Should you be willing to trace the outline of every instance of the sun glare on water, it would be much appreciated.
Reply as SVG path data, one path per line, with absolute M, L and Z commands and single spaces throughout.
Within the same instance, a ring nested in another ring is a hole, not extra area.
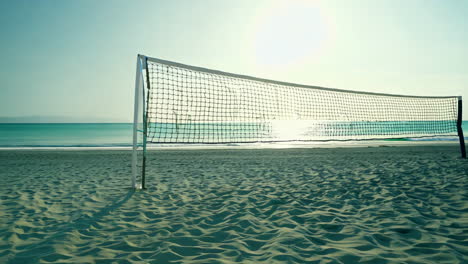
M 256 62 L 261 66 L 276 68 L 282 68 L 299 65 L 319 55 L 321 49 L 324 45 L 328 35 L 326 22 L 317 1 L 303 1 L 286 1 L 276 2 L 259 15 L 254 32 L 253 40 L 253 49 Z
M 272 131 L 273 137 L 279 140 L 287 140 L 285 141 L 294 140 L 299 140 L 310 139 L 308 133 L 311 131 L 316 131 L 317 124 L 313 121 L 303 120 L 277 120 L 272 122 Z

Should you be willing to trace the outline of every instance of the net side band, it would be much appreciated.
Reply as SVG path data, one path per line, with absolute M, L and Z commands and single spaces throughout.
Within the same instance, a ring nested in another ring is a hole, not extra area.
M 149 57 L 142 55 L 138 55 L 143 59 L 145 58 L 149 61 L 170 66 L 187 69 L 188 70 L 209 73 L 213 74 L 226 76 L 239 79 L 246 79 L 254 81 L 273 84 L 285 86 L 290 86 L 302 88 L 306 88 L 329 91 L 345 93 L 349 93 L 371 95 L 393 97 L 418 98 L 456 98 L 461 100 L 461 96 L 422 96 L 404 95 L 394 94 L 380 93 L 357 91 L 340 89 L 317 86 L 299 84 L 266 79 L 250 76 L 231 73 L 200 67 L 188 65 L 180 63 Z

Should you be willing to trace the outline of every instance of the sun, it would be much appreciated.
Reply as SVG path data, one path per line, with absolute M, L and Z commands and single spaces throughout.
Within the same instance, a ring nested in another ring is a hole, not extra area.
M 283 68 L 300 64 L 319 54 L 327 38 L 327 24 L 321 11 L 318 1 L 284 1 L 282 2 L 276 2 L 267 8 L 258 17 L 254 27 L 252 39 L 253 43 L 252 48 L 256 63 L 262 66 L 266 66 L 274 68 L 279 67 Z

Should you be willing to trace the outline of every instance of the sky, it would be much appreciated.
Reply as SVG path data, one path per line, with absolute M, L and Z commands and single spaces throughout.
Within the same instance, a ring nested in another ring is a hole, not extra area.
M 463 96 L 466 102 L 464 106 L 465 121 L 468 116 L 468 0 L 353 0 L 302 1 L 246 0 L 229 1 L 215 0 L 130 1 L 110 0 L 82 0 L 70 1 L 48 0 L 0 0 L 0 117 L 57 116 L 79 121 L 131 122 L 133 115 L 133 100 L 136 58 L 138 54 L 219 70 L 281 81 L 361 91 L 428 96 Z

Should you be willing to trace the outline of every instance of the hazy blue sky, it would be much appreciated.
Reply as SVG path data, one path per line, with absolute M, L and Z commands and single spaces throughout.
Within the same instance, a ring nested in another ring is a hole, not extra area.
M 207 0 L 167 1 L 101 1 L 0 0 L 0 116 L 22 116 L 41 115 L 68 116 L 76 118 L 98 117 L 113 121 L 131 121 L 136 57 L 138 53 L 169 60 L 231 72 L 291 82 L 355 90 L 416 95 L 462 95 L 465 99 L 465 120 L 468 115 L 468 0 L 417 0 L 265 1 L 256 0 L 238 1 Z

